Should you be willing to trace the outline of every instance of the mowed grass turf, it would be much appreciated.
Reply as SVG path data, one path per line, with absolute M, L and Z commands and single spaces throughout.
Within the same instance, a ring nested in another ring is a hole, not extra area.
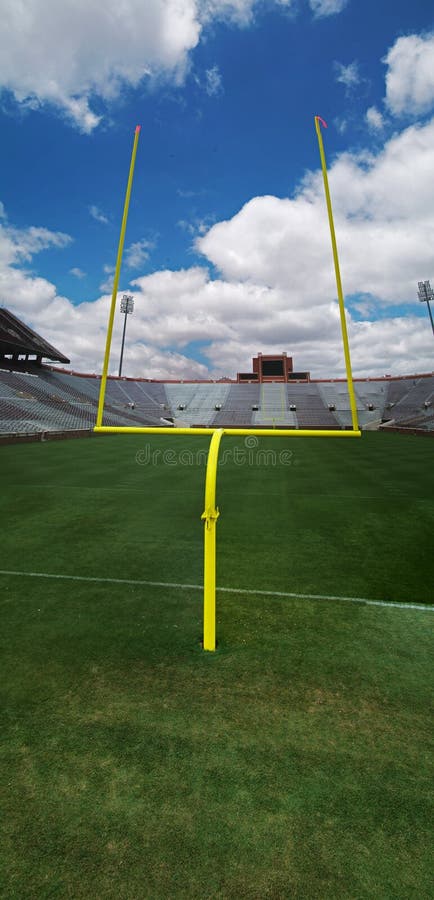
M 218 649 L 215 655 L 201 651 L 201 590 L 1 574 L 2 628 L 2 786 L 1 896 L 12 898 L 395 898 L 431 898 L 432 831 L 431 640 L 434 612 L 333 601 L 247 594 L 252 589 L 432 604 L 434 503 L 433 442 L 390 434 L 365 434 L 361 440 L 298 439 L 223 439 L 218 480 L 218 585 L 242 589 L 240 594 L 218 594 Z M 202 578 L 204 460 L 209 440 L 200 438 L 121 436 L 1 448 L 2 571 L 200 585 Z

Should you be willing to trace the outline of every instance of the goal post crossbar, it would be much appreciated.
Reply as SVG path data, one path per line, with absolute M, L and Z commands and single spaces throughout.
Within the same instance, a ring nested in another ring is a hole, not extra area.
M 221 430 L 225 435 L 240 436 L 287 437 L 335 437 L 342 438 L 361 437 L 361 430 L 313 429 L 281 429 L 277 427 L 273 429 L 264 428 L 260 429 L 250 428 L 226 428 L 220 429 L 209 427 L 195 427 L 187 428 L 147 426 L 95 426 L 93 430 L 96 433 L 117 434 L 121 433 L 138 434 L 167 434 L 185 436 L 185 435 L 194 436 L 212 435 Z

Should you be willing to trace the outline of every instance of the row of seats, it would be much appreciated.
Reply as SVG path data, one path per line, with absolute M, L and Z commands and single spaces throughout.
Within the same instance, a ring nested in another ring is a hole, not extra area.
M 165 383 L 108 378 L 106 389 L 104 423 L 111 425 L 140 425 L 159 426 L 171 419 L 175 424 L 238 427 L 351 428 L 351 412 L 346 384 L 342 382 L 278 383 Z M 0 432 L 84 429 L 91 429 L 95 423 L 101 378 L 70 374 L 46 367 L 29 366 L 26 371 L 0 369 Z M 377 427 L 383 422 L 414 425 L 431 430 L 434 407 L 434 376 L 419 378 L 404 378 L 396 381 L 374 380 L 354 383 L 358 416 L 361 427 Z

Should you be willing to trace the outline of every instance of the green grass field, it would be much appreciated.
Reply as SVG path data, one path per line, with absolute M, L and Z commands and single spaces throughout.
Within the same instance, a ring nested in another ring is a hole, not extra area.
M 364 434 L 361 440 L 264 438 L 249 448 L 242 438 L 223 438 L 218 479 L 218 585 L 240 591 L 218 593 L 217 653 L 201 650 L 203 525 L 204 461 L 209 440 L 201 437 L 123 436 L 0 447 L 2 538 L 2 823 L 0 896 L 7 898 L 297 898 L 394 898 L 431 898 L 432 801 L 431 773 L 432 611 L 308 597 L 357 598 L 422 605 L 434 602 L 434 477 L 432 440 L 391 434 Z

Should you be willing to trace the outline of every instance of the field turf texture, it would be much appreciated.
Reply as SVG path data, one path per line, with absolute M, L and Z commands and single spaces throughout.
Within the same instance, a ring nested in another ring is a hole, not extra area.
M 241 590 L 217 595 L 217 652 L 205 653 L 201 647 L 203 570 L 203 501 L 207 437 L 121 436 L 0 447 L 2 537 L 1 542 L 2 669 L 0 897 L 9 898 L 132 898 L 248 898 L 418 900 L 432 897 L 432 636 L 434 612 L 325 599 L 279 596 L 279 592 L 433 605 L 434 444 L 430 439 L 378 433 L 355 439 L 260 439 L 250 447 L 243 438 L 223 438 L 216 496 L 221 515 L 217 525 L 218 585 Z M 101 578 L 194 586 L 187 588 L 119 583 Z M 93 580 L 49 579 L 24 573 L 86 577 Z M 248 592 L 257 590 L 276 592 L 273 597 Z

